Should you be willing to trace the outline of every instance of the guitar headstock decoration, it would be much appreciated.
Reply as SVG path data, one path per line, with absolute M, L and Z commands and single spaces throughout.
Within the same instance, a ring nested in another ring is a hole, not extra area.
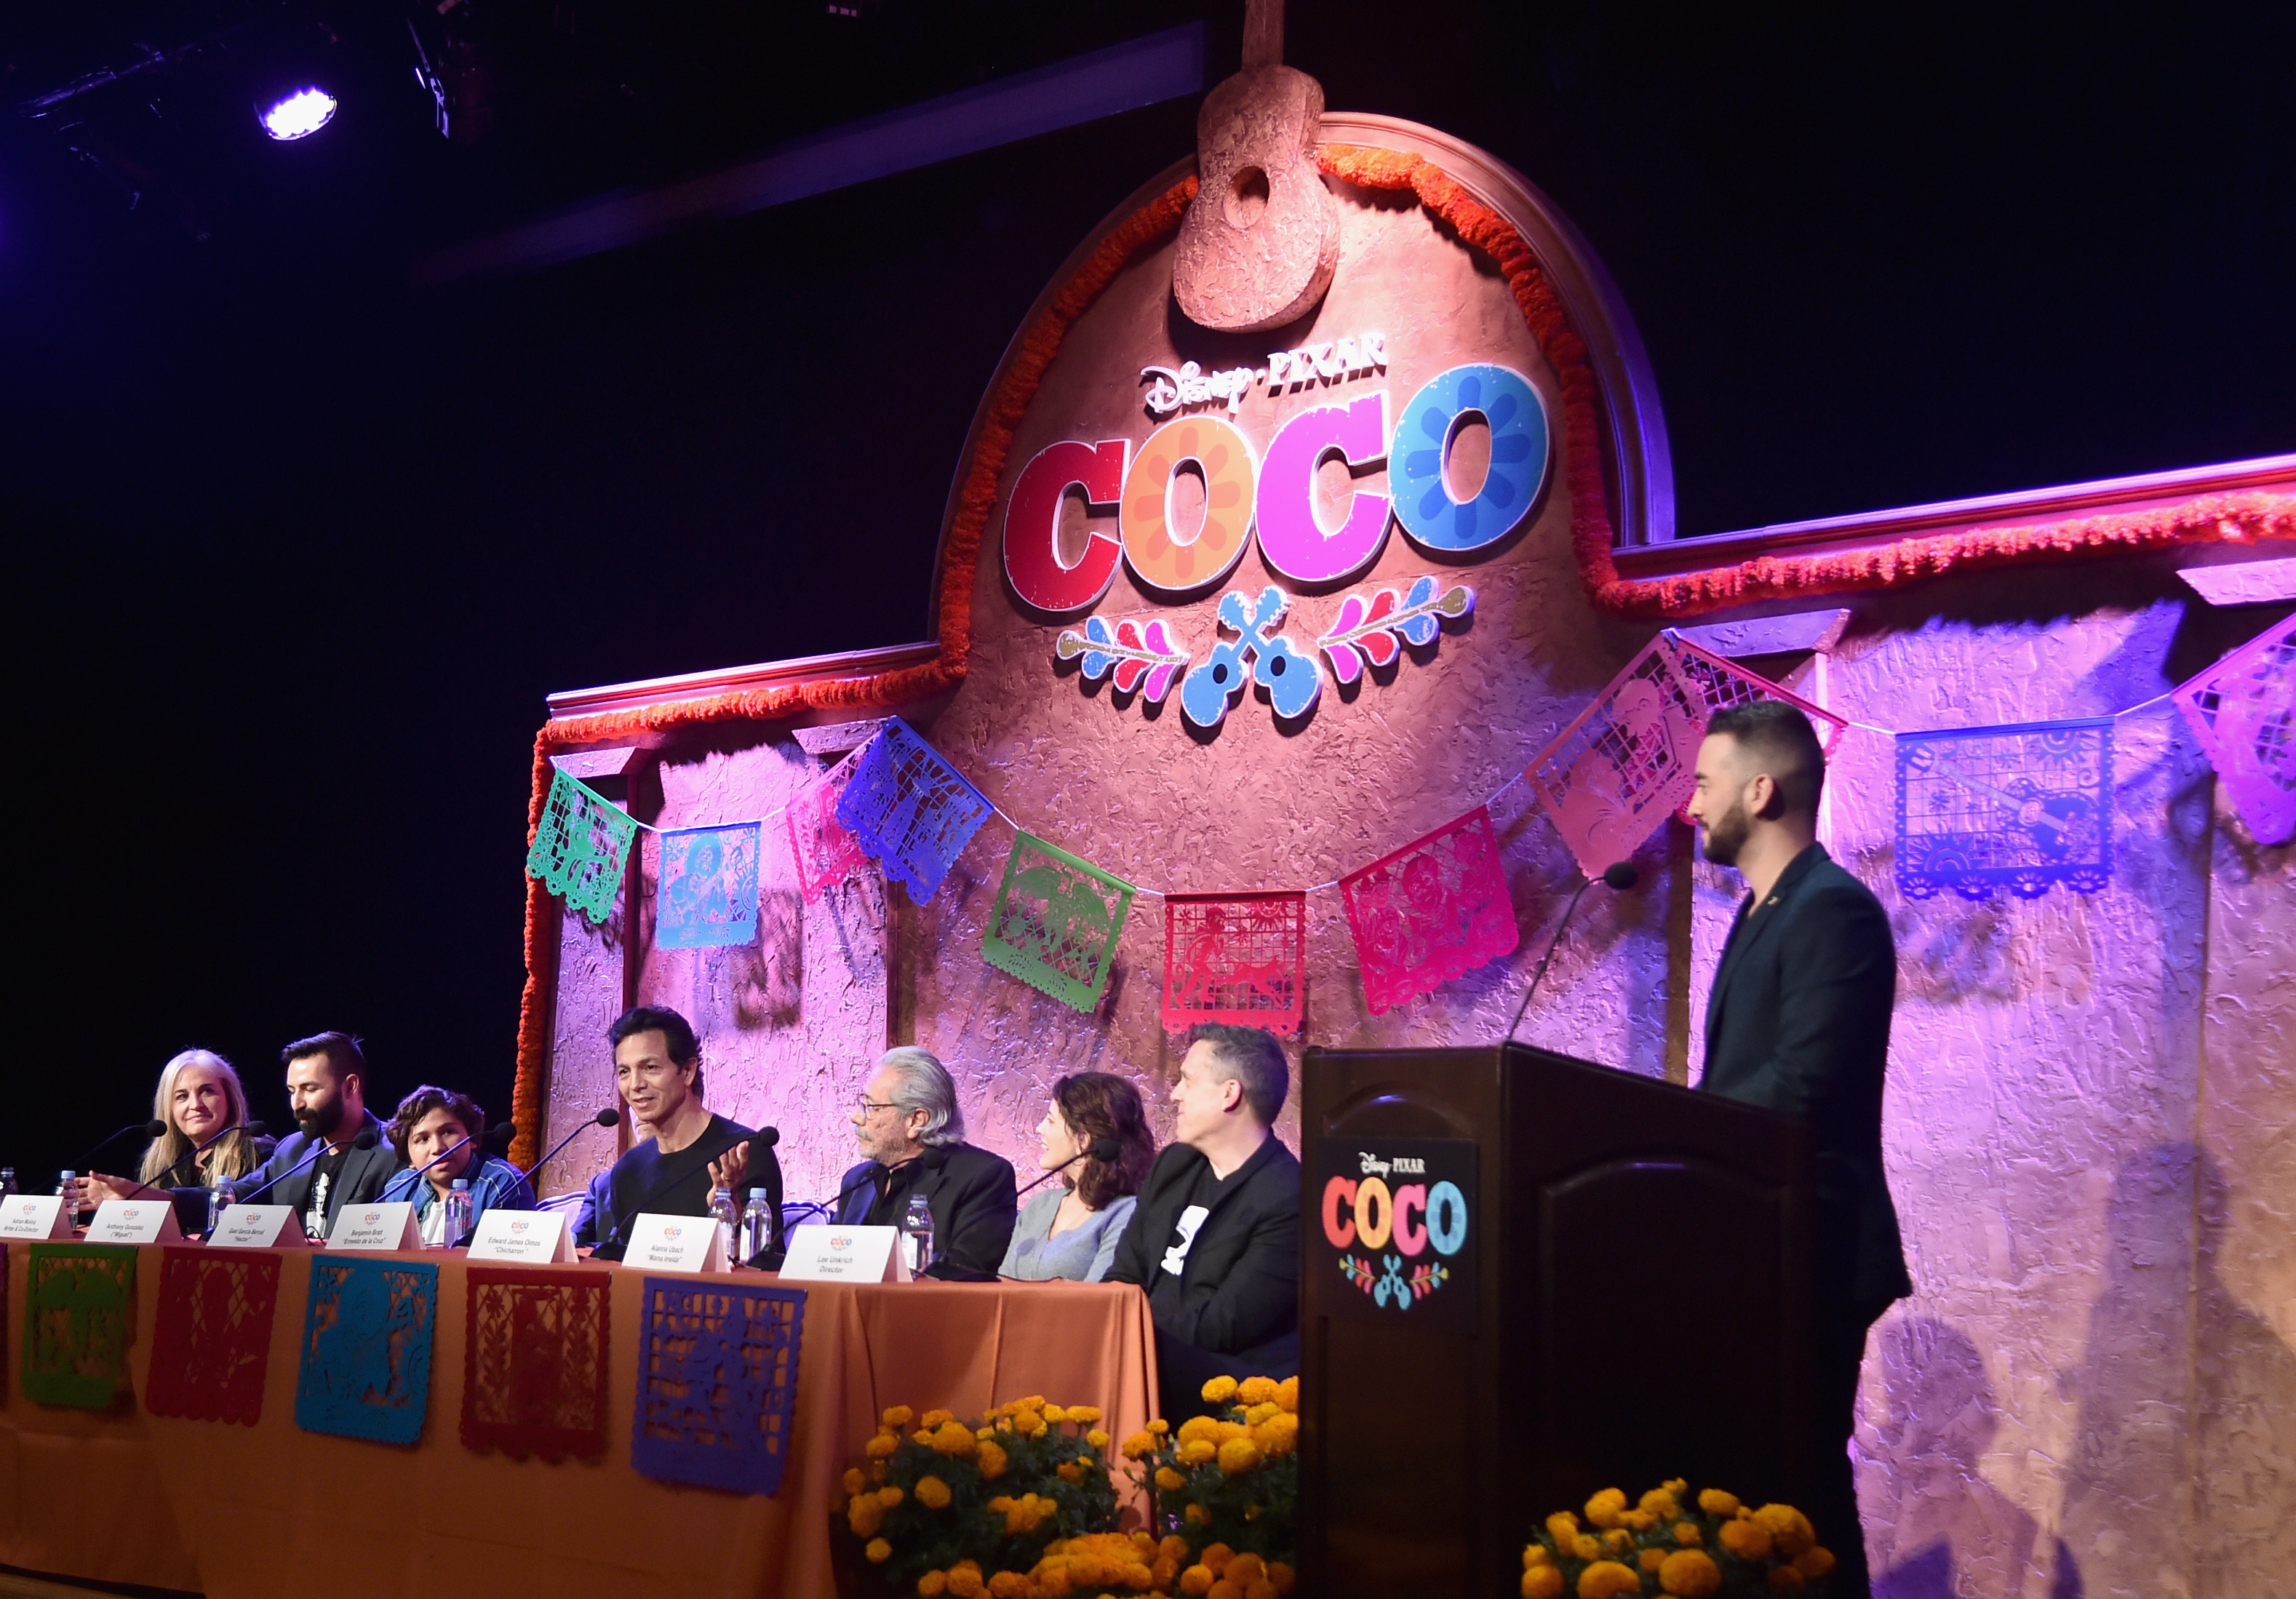
M 1341 223 L 1339 204 L 1325 186 L 1315 158 L 1324 95 L 1317 80 L 1281 64 L 1282 0 L 1248 0 L 1242 70 L 1211 90 L 1200 111 L 1198 124 L 1199 191 L 1183 218 L 1173 259 L 1174 291 L 1181 311 L 1198 325 L 1223 332 L 1249 332 L 1286 326 L 1311 310 L 1329 287 L 1339 259 Z

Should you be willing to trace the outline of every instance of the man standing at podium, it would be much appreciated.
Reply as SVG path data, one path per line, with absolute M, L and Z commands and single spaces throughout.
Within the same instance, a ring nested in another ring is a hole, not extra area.
M 1762 700 L 1715 714 L 1701 747 L 1689 815 L 1701 827 L 1708 859 L 1739 870 L 1750 890 L 1733 922 L 1709 996 L 1702 1089 L 1805 1119 L 1814 1128 L 1817 1238 L 1813 1458 L 1817 1474 L 1808 1514 L 1840 1562 L 1828 1589 L 1837 1599 L 1866 1599 L 1869 1586 L 1848 1448 L 1867 1330 L 1891 1302 L 1912 1292 L 1881 1152 L 1883 1086 L 1897 968 L 1893 939 L 1882 904 L 1815 840 L 1817 805 L 1824 777 L 1823 751 L 1808 720 L 1795 706 Z

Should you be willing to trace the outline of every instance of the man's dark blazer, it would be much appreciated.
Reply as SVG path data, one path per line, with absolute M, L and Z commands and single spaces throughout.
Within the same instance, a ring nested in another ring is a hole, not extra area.
M 1706 1020 L 1703 1090 L 1803 1118 L 1815 1128 L 1819 1292 L 1827 1298 L 1872 1310 L 1913 1292 L 1881 1154 L 1883 1087 L 1897 971 L 1893 939 L 1885 912 L 1873 893 L 1813 842 L 1786 866 L 1759 910 L 1749 914 L 1752 896 L 1742 902 L 1714 978 Z
M 406 1163 L 386 1136 L 384 1126 L 371 1111 L 363 1111 L 363 1127 L 377 1133 L 377 1142 L 372 1149 L 347 1148 L 339 1174 L 330 1186 L 324 1220 L 329 1232 L 344 1204 L 367 1204 L 376 1200 L 390 1179 Z M 279 1142 L 266 1164 L 233 1184 L 234 1194 L 242 1199 L 280 1174 L 292 1169 L 310 1153 L 314 1139 L 299 1130 Z M 316 1160 L 265 1193 L 254 1202 L 292 1206 L 299 1214 L 308 1202 L 316 1164 Z
M 1296 1373 L 1299 1365 L 1300 1163 L 1273 1135 L 1222 1185 L 1222 1191 L 1193 1235 L 1180 1276 L 1181 1296 L 1177 1307 L 1153 1294 L 1180 1216 L 1188 1204 L 1207 1158 L 1190 1145 L 1175 1144 L 1161 1151 L 1149 1171 L 1106 1281 L 1133 1283 L 1152 1291 L 1157 1331 L 1168 1340 L 1232 1358 L 1223 1369 L 1282 1376 Z
M 1013 1167 L 1004 1159 L 965 1143 L 929 1146 L 918 1159 L 920 1168 L 908 1192 L 925 1194 L 933 1220 L 935 1264 L 926 1275 L 961 1280 L 994 1280 L 1004 1258 L 1017 1218 L 1017 1185 Z M 879 1192 L 874 1175 L 885 1169 L 872 1160 L 849 1168 L 840 1186 L 843 1199 L 836 1219 L 847 1226 L 863 1225 Z

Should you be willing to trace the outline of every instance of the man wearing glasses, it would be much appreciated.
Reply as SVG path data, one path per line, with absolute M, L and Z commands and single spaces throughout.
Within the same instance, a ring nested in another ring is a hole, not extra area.
M 922 1194 L 931 1213 L 936 1260 L 927 1275 L 954 1281 L 993 1281 L 1008 1249 L 1018 1210 L 1015 1176 L 1010 1162 L 964 1142 L 964 1127 L 950 1075 L 934 1056 L 922 1048 L 904 1046 L 884 1054 L 865 1087 L 851 1118 L 864 1161 L 847 1172 L 840 1190 L 837 1220 L 844 1225 L 899 1226 L 914 1194 Z

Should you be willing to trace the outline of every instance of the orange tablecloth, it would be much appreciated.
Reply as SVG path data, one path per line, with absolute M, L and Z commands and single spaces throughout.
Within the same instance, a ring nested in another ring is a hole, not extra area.
M 458 1252 L 402 1256 L 440 1266 L 428 1412 L 421 1444 L 411 1449 L 302 1431 L 293 1422 L 298 1349 L 309 1279 L 306 1256 L 290 1251 L 282 1273 L 262 1415 L 257 1427 L 152 1416 L 144 1410 L 160 1274 L 160 1249 L 144 1249 L 137 1267 L 138 1313 L 131 1357 L 135 1396 L 102 1413 L 31 1404 L 20 1391 L 28 1249 L 9 1247 L 6 1406 L 0 1416 L 0 1564 L 100 1580 L 201 1592 L 216 1599 L 340 1599 L 458 1593 L 832 1599 L 828 1526 L 842 1473 L 890 1404 L 976 1413 L 1027 1393 L 1101 1406 L 1119 1439 L 1138 1430 L 1154 1412 L 1153 1333 L 1145 1297 L 1134 1286 L 1058 1283 L 808 1285 L 790 1460 L 780 1492 L 772 1498 L 668 1484 L 636 1475 L 628 1465 L 644 1273 L 596 1264 L 576 1268 L 612 1276 L 611 1391 L 606 1450 L 598 1464 L 520 1462 L 465 1449 L 458 1433 L 463 1377 L 465 1260 Z

